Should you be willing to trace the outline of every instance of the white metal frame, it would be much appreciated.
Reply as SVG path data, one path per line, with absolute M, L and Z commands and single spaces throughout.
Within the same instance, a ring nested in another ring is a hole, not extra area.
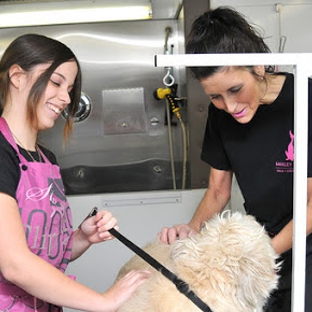
M 295 135 L 294 170 L 294 204 L 293 219 L 294 223 L 293 240 L 293 251 L 292 310 L 294 312 L 304 312 L 305 287 L 306 243 L 306 217 L 307 197 L 307 151 L 308 136 L 307 132 L 308 126 L 308 77 L 312 75 L 312 53 L 294 53 L 288 54 L 269 53 L 265 54 L 197 54 L 193 55 L 189 54 L 177 55 L 155 55 L 155 67 L 178 67 L 213 66 L 280 65 L 293 65 L 295 77 L 294 94 L 295 105 L 294 108 L 294 131 Z

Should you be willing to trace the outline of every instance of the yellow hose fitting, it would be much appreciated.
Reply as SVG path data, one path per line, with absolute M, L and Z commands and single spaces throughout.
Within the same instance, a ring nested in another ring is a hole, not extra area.
M 163 99 L 167 96 L 165 95 L 170 95 L 171 93 L 171 89 L 169 88 L 158 88 L 156 91 L 156 95 L 158 99 Z
M 177 107 L 173 109 L 172 112 L 176 115 L 178 119 L 181 119 L 180 109 Z

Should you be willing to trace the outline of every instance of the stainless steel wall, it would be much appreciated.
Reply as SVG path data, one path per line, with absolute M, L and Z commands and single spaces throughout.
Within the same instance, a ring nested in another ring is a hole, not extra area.
M 163 87 L 164 69 L 154 67 L 154 55 L 164 53 L 165 35 L 166 26 L 173 28 L 168 43 L 174 54 L 184 52 L 184 34 L 181 20 L 150 20 L 146 21 L 119 22 L 53 26 L 0 29 L 0 54 L 13 39 L 23 33 L 40 33 L 57 39 L 68 45 L 77 56 L 81 64 L 83 75 L 83 91 L 89 98 L 84 97 L 84 103 L 90 100 L 91 106 L 89 117 L 76 123 L 72 139 L 63 150 L 62 143 L 62 131 L 64 123 L 63 117 L 59 118 L 54 128 L 41 134 L 39 139 L 56 154 L 61 167 L 65 184 L 68 194 L 79 194 L 109 192 L 169 189 L 173 188 L 168 139 L 168 128 L 165 121 L 165 100 L 157 101 L 152 94 L 158 88 Z M 180 123 L 173 116 L 172 121 L 172 131 L 177 187 L 181 188 L 183 144 Z M 178 95 L 184 96 L 185 92 L 184 70 L 175 68 L 173 72 L 178 86 Z M 182 117 L 187 122 L 185 103 L 181 101 Z M 80 115 L 85 109 L 82 101 Z

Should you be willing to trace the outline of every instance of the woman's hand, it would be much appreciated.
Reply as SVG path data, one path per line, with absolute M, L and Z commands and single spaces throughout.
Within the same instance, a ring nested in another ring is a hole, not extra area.
M 110 211 L 101 210 L 94 216 L 87 219 L 81 224 L 80 228 L 83 234 L 91 244 L 98 243 L 104 241 L 110 240 L 115 237 L 107 231 L 112 228 L 119 229 L 117 225 L 117 220 Z
M 187 224 L 179 224 L 181 225 L 176 225 L 170 228 L 166 227 L 162 229 L 160 233 L 158 235 L 159 239 L 164 243 L 168 244 L 172 244 L 175 240 L 180 238 L 182 239 L 192 235 L 196 234 L 196 231 Z
M 125 275 L 107 290 L 103 295 L 106 300 L 109 303 L 105 306 L 112 308 L 108 310 L 117 311 L 133 294 L 137 288 L 145 282 L 150 276 L 150 271 L 140 270 L 136 271 L 132 270 Z

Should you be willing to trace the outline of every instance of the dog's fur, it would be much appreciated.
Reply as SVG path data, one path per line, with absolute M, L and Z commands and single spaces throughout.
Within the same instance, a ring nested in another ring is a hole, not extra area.
M 167 245 L 157 241 L 147 246 L 143 249 L 189 285 L 190 289 L 215 312 L 261 312 L 270 294 L 277 286 L 279 265 L 276 261 L 278 257 L 271 245 L 270 239 L 263 228 L 253 217 L 236 212 L 217 215 L 207 222 L 200 233 L 188 238 L 178 240 L 171 245 Z M 148 269 L 152 271 L 152 275 L 121 308 L 118 312 L 179 312 L 183 311 L 192 312 L 201 311 L 198 307 L 184 295 L 179 292 L 174 284 L 138 256 L 134 256 L 121 268 L 117 280 L 133 269 Z

